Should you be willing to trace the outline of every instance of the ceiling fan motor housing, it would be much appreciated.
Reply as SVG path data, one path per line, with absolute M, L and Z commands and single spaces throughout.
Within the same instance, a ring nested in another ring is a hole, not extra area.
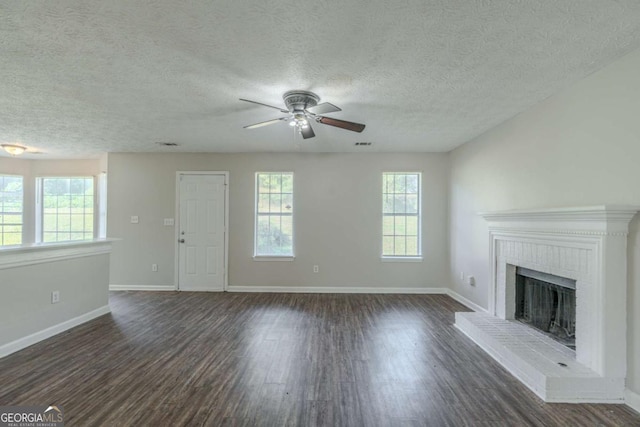
M 313 93 L 308 91 L 299 90 L 287 91 L 283 96 L 283 99 L 287 108 L 290 112 L 294 113 L 298 112 L 303 113 L 306 109 L 317 105 L 320 99 L 317 95 Z

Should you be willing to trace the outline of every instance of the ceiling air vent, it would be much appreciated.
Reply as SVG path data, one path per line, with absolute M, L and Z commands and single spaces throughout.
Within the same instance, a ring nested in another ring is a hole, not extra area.
M 370 142 L 357 142 L 356 141 L 355 146 L 370 146 L 373 144 Z

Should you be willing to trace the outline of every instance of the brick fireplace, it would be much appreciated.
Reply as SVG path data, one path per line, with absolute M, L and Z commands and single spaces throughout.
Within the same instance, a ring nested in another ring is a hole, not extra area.
M 626 371 L 626 335 L 627 243 L 628 224 L 639 208 L 626 206 L 597 206 L 590 207 L 481 213 L 489 225 L 491 278 L 489 286 L 488 313 L 456 313 L 456 326 L 464 332 L 544 400 L 551 402 L 623 402 Z M 515 321 L 517 296 L 517 274 L 518 268 L 560 278 L 574 283 L 575 291 L 575 351 L 541 332 Z

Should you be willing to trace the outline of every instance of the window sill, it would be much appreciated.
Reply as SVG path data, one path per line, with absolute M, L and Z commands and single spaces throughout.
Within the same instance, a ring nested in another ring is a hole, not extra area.
M 420 262 L 424 261 L 422 256 L 416 257 L 390 257 L 386 256 L 388 257 L 381 257 L 381 261 L 384 262 Z
M 281 261 L 294 261 L 296 257 L 292 256 L 253 256 L 253 261 L 274 261 L 278 262 Z
M 0 248 L 0 269 L 12 268 L 30 265 L 76 258 L 81 257 L 111 253 L 111 243 L 119 239 L 106 238 L 82 241 L 30 244 L 18 246 L 9 246 Z

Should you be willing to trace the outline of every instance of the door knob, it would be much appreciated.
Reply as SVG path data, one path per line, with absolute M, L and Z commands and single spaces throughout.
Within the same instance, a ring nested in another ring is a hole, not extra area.
M 179 239 L 179 241 L 178 239 L 179 243 L 185 243 L 185 239 Z

